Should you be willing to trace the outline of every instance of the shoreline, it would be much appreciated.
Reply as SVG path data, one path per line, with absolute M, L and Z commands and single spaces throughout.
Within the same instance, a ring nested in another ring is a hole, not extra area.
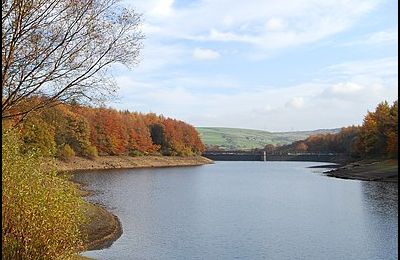
M 110 169 L 130 169 L 151 168 L 174 167 L 197 166 L 209 164 L 213 164 L 213 161 L 201 156 L 184 157 L 170 156 L 144 156 L 140 157 L 120 156 L 100 156 L 94 160 L 79 157 L 75 157 L 67 162 L 55 160 L 55 165 L 58 172 L 62 173 L 77 174 L 81 171 L 103 170 Z M 84 251 L 98 250 L 108 248 L 122 235 L 123 231 L 122 224 L 118 217 L 105 208 L 105 206 L 86 202 L 84 210 L 89 222 L 81 227 L 81 232 L 87 237 L 84 241 Z M 78 187 L 81 197 L 91 196 L 94 192 L 87 189 L 85 184 L 74 181 L 72 177 L 71 181 Z M 77 254 L 77 259 L 88 259 L 81 256 Z
M 122 224 L 118 217 L 109 211 L 104 206 L 87 202 L 85 206 L 85 214 L 88 218 L 89 223 L 88 223 L 82 227 L 82 232 L 88 237 L 84 241 L 84 250 L 88 251 L 104 249 L 109 247 L 123 234 Z
M 79 227 L 80 231 L 83 237 L 83 249 L 75 256 L 76 260 L 80 260 L 87 259 L 94 260 L 94 259 L 82 256 L 80 254 L 87 251 L 98 250 L 104 249 L 110 247 L 123 233 L 122 224 L 118 217 L 107 209 L 106 206 L 96 203 L 90 202 L 83 198 L 94 195 L 94 191 L 87 189 L 85 183 L 76 182 L 72 177 L 69 181 L 75 185 L 80 195 L 85 201 L 83 207 L 83 211 L 88 221 Z
M 398 160 L 362 160 L 360 161 L 352 162 L 344 165 L 340 165 L 336 168 L 323 172 L 326 176 L 345 179 L 368 181 L 392 182 L 397 183 L 398 181 Z
M 189 166 L 197 166 L 209 164 L 213 164 L 215 162 L 202 156 L 181 157 L 175 156 L 141 156 L 137 157 L 125 156 L 100 156 L 93 160 L 80 157 L 75 157 L 65 163 L 65 161 L 55 160 L 55 166 L 59 172 L 72 172 L 92 170 L 119 169 L 155 168 Z

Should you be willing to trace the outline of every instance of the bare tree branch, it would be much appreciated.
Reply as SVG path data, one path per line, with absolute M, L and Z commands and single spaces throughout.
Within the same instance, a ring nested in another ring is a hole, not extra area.
M 74 99 L 79 101 L 92 100 L 99 100 L 98 97 L 109 98 L 115 90 L 115 85 L 107 72 L 112 64 L 119 63 L 129 66 L 137 64 L 143 36 L 139 30 L 140 20 L 140 15 L 118 5 L 117 0 L 2 0 L 2 118 L 11 118 L 25 115 L 34 110 L 49 106 L 62 100 Z M 27 105 L 25 101 L 31 97 L 40 96 L 44 97 L 41 102 Z

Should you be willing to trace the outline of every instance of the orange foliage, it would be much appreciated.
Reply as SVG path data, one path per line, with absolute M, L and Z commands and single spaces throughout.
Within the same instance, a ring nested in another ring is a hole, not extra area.
M 85 106 L 75 105 L 62 105 L 62 109 L 57 107 L 57 113 L 65 114 L 74 113 L 76 117 L 83 118 L 88 125 L 89 136 L 90 144 L 95 146 L 100 155 L 142 155 L 159 153 L 168 150 L 169 152 L 162 154 L 171 155 L 188 156 L 201 154 L 205 149 L 199 135 L 194 127 L 183 122 L 174 119 L 166 118 L 162 115 L 158 116 L 152 113 L 148 114 L 143 114 L 135 112 L 123 111 L 119 111 L 109 108 L 93 108 Z M 159 124 L 164 128 L 166 141 L 162 144 L 166 147 L 154 143 L 150 131 L 150 126 L 154 124 Z M 61 111 L 66 108 L 69 111 Z
M 95 108 L 74 104 L 62 103 L 56 106 L 47 108 L 39 112 L 32 113 L 21 125 L 27 141 L 29 141 L 31 146 L 49 150 L 52 146 L 57 148 L 56 154 L 66 145 L 70 146 L 77 155 L 92 158 L 98 155 L 130 155 L 135 156 L 139 155 L 156 154 L 187 156 L 202 154 L 205 148 L 195 128 L 187 123 L 152 113 L 147 114 L 125 111 L 119 111 L 109 108 Z M 151 128 L 156 125 L 162 130 L 161 142 L 151 135 Z M 32 98 L 32 102 L 38 102 L 37 98 Z M 34 121 L 35 128 L 31 128 Z M 38 132 L 42 136 L 35 136 Z
M 386 102 L 379 103 L 374 112 L 368 112 L 364 118 L 362 126 L 353 126 L 342 128 L 340 132 L 336 134 L 323 134 L 313 135 L 304 140 L 298 141 L 288 145 L 275 148 L 279 152 L 294 152 L 304 151 L 304 148 L 306 147 L 307 152 L 326 152 L 343 153 L 355 157 L 388 157 L 395 158 L 398 154 L 398 100 L 391 106 Z M 301 146 L 303 143 L 307 146 Z

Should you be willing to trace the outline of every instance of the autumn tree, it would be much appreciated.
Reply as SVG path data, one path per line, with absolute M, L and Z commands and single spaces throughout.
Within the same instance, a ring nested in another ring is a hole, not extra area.
M 308 148 L 307 144 L 304 142 L 298 142 L 300 143 L 296 144 L 295 149 L 297 152 L 306 152 Z
M 389 155 L 390 156 L 396 158 L 398 155 L 398 101 L 396 100 L 393 104 L 390 109 L 390 119 L 387 132 L 387 145 L 386 150 Z
M 55 134 L 55 129 L 44 121 L 43 119 L 38 116 L 30 117 L 25 122 L 22 128 L 22 139 L 24 144 L 22 147 L 24 152 L 33 151 L 34 149 L 36 153 L 45 156 L 51 156 L 55 154 L 56 150 L 56 144 L 54 136 Z
M 272 153 L 276 150 L 276 146 L 272 144 L 268 144 L 264 147 L 265 150 L 268 154 Z
M 170 153 L 170 148 L 168 143 L 167 142 L 165 134 L 165 128 L 162 124 L 156 123 L 149 126 L 152 142 L 156 145 L 160 146 L 161 152 L 166 155 L 169 155 Z
M 100 155 L 127 155 L 136 156 L 154 154 L 189 156 L 201 154 L 205 148 L 195 128 L 185 122 L 152 114 L 144 114 L 126 111 L 120 111 L 110 108 L 94 108 L 77 104 L 62 103 L 57 106 L 44 108 L 39 111 L 33 112 L 20 124 L 24 146 L 28 150 L 35 149 L 39 151 L 43 151 L 42 155 L 49 156 L 56 154 L 60 158 L 68 159 L 68 153 L 93 159 Z M 38 103 L 40 99 L 30 98 L 31 103 Z
M 153 144 L 149 127 L 145 123 L 144 115 L 136 113 L 126 113 L 124 118 L 128 133 L 128 151 L 129 155 L 140 155 L 144 154 L 153 153 L 160 149 L 160 145 Z
M 374 112 L 369 112 L 364 119 L 360 136 L 360 144 L 361 152 L 366 156 L 383 156 L 396 157 L 398 153 L 398 142 L 397 138 L 398 134 L 398 101 L 395 101 L 391 107 L 387 102 L 379 103 Z
M 115 92 L 116 88 L 108 74 L 109 67 L 115 63 L 119 63 L 130 66 L 136 64 L 143 36 L 138 28 L 140 21 L 140 15 L 130 10 L 117 5 L 117 0 L 3 0 L 2 4 L 2 118 L 11 118 L 19 116 L 24 116 L 30 112 L 62 101 L 74 99 L 78 101 L 93 100 L 101 100 Z M 23 107 L 19 106 L 27 97 L 42 96 L 41 102 L 29 104 Z
M 364 118 L 362 126 L 351 126 L 342 128 L 340 132 L 335 134 L 324 134 L 312 135 L 305 139 L 288 145 L 284 145 L 276 148 L 277 152 L 291 152 L 305 149 L 299 149 L 299 145 L 305 144 L 308 152 L 327 152 L 342 153 L 355 158 L 376 157 L 388 157 L 395 158 L 398 154 L 398 101 L 396 100 L 391 107 L 386 101 L 377 105 L 375 111 L 368 111 Z

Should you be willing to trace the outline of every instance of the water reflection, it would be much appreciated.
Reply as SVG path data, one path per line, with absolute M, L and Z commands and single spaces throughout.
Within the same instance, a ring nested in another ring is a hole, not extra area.
M 364 207 L 374 214 L 378 214 L 383 215 L 387 217 L 393 217 L 397 218 L 398 214 L 398 183 L 378 182 L 362 181 L 361 184 L 362 195 Z
M 398 183 L 376 182 L 371 182 L 361 181 L 362 200 L 364 212 L 364 218 L 368 227 L 368 232 L 366 232 L 368 246 L 367 248 L 371 251 L 370 254 L 374 259 L 398 259 L 398 255 L 397 251 L 390 255 L 386 254 L 398 246 Z M 384 241 L 384 243 L 377 244 L 373 241 Z

